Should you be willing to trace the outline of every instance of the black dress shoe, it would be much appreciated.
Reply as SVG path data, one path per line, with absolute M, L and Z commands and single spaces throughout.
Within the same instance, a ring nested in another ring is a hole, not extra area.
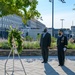
M 60 64 L 57 66 L 62 66 Z
M 43 62 L 45 61 L 41 62 L 41 63 L 45 63 Z
M 60 65 L 60 64 L 57 66 L 63 66 L 65 65 Z
M 63 66 L 65 65 L 60 65 Z
M 46 63 L 48 62 L 43 62 Z

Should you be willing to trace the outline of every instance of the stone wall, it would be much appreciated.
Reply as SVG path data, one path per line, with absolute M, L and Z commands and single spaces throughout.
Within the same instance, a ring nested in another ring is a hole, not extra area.
M 40 56 L 41 54 L 41 50 L 39 49 L 25 49 L 25 51 L 24 49 L 20 55 L 23 56 Z M 11 50 L 5 50 L 7 49 L 3 50 L 5 49 L 0 49 L 0 56 L 8 56 L 8 55 L 10 51 Z M 75 50 L 73 50 L 69 49 L 68 51 L 67 49 L 66 55 L 69 56 L 75 56 Z M 52 56 L 57 56 L 57 50 L 54 50 L 50 49 L 49 51 L 49 55 Z

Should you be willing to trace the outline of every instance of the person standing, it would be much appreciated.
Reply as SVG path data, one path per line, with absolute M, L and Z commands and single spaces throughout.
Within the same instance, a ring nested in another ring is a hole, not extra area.
M 41 63 L 47 63 L 48 61 L 48 57 L 49 49 L 51 42 L 51 35 L 47 32 L 47 28 L 46 27 L 41 35 L 40 44 L 40 48 L 41 46 L 42 52 L 43 62 Z
M 64 66 L 65 58 L 65 52 L 67 49 L 67 43 L 68 45 L 67 37 L 63 34 L 63 30 L 61 28 L 58 32 L 59 35 L 57 41 L 57 48 L 58 56 L 59 66 Z

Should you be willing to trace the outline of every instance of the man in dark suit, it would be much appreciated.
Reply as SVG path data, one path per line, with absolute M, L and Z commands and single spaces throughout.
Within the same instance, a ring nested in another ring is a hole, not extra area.
M 42 48 L 42 52 L 43 62 L 41 63 L 47 63 L 48 59 L 48 55 L 49 49 L 51 42 L 51 35 L 47 32 L 47 28 L 45 28 L 43 32 L 43 34 L 41 34 L 40 44 L 41 50 Z
M 57 47 L 58 51 L 57 49 L 58 53 L 59 66 L 63 66 L 64 65 L 65 57 L 65 52 L 67 49 L 67 43 L 68 45 L 67 37 L 63 34 L 63 30 L 61 28 L 58 33 L 59 35 L 57 41 Z

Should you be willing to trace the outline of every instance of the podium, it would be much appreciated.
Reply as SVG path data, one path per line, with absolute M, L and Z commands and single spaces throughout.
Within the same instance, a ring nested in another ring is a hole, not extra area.
M 24 72 L 24 75 L 27 75 L 24 67 L 21 59 L 17 49 L 13 46 L 10 51 L 6 61 L 4 67 L 4 73 L 5 71 L 4 75 L 10 75 L 8 72 L 11 72 L 11 75 L 15 75 L 16 74 L 14 74 L 16 70 L 14 70 L 15 66 L 15 60 L 14 62 L 15 58 L 15 54 L 17 54 L 20 62 L 23 69 L 22 71 Z M 7 70 L 7 64 L 11 54 L 12 54 L 12 59 L 13 63 L 12 61 L 13 65 L 12 63 L 13 67 L 12 65 L 12 70 Z

